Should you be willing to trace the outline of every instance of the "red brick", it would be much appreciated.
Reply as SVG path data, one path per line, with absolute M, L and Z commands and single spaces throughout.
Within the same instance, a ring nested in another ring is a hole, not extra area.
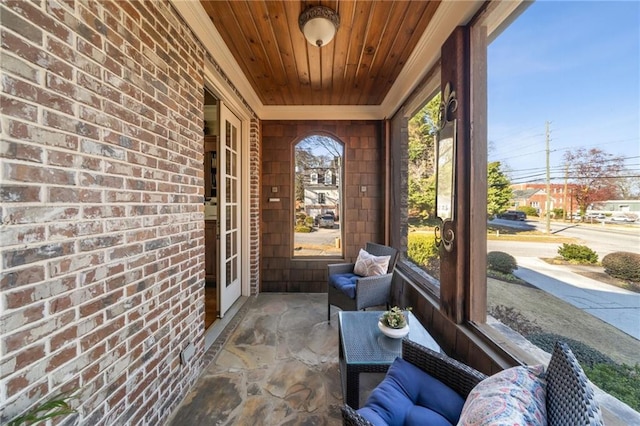
M 4 185 L 0 187 L 0 202 L 38 202 L 42 201 L 40 195 L 40 187 L 34 186 L 14 186 Z
M 129 150 L 136 151 L 140 150 L 140 144 L 138 140 L 132 138 L 119 133 L 108 130 L 105 130 L 103 140 L 105 142 L 120 146 Z M 151 161 L 149 165 L 151 167 L 155 167 L 155 162 Z
M 2 7 L 0 11 L 2 15 L 2 23 L 4 27 L 10 29 L 35 44 L 42 44 L 43 34 L 42 30 L 32 24 L 17 14 L 9 11 L 10 10 Z
M 5 178 L 16 181 L 37 183 L 41 184 L 46 182 L 67 185 L 73 185 L 75 180 L 75 174 L 72 172 L 59 169 L 55 169 L 23 164 L 7 164 L 5 168 Z
M 30 101 L 35 102 L 37 99 L 39 88 L 36 86 L 28 82 L 22 80 L 16 79 L 10 76 L 5 76 L 2 80 L 2 91 L 7 94 L 26 100 Z
M 11 9 L 22 16 L 29 22 L 48 33 L 53 35 L 69 44 L 72 42 L 73 38 L 69 29 L 47 15 L 40 9 L 35 7 L 29 2 L 19 1 L 15 1 L 9 2 Z
M 48 110 L 43 110 L 43 124 L 61 130 L 77 134 L 81 136 L 98 140 L 100 135 L 98 127 L 68 116 L 61 115 Z M 90 141 L 83 139 L 82 143 L 85 144 Z
M 83 217 L 87 219 L 94 219 L 114 217 L 124 217 L 126 213 L 126 210 L 124 206 L 110 205 L 103 205 L 99 206 L 87 206 L 83 207 Z
M 9 74 L 15 75 L 32 82 L 38 82 L 41 74 L 43 71 L 38 67 L 18 57 L 12 56 L 8 54 L 3 54 L 2 62 L 0 60 L 0 68 Z
M 71 308 L 75 306 L 74 302 L 71 295 L 63 295 L 49 301 L 49 312 L 53 314 L 61 312 Z
M 71 345 L 52 355 L 47 358 L 47 363 L 45 371 L 49 372 L 72 360 L 77 354 L 76 345 Z
M 141 194 L 138 192 L 111 191 L 105 191 L 105 196 L 104 198 L 106 202 L 113 203 L 123 203 L 121 202 L 130 203 L 141 202 Z
M 82 255 L 54 260 L 49 263 L 49 269 L 51 277 L 57 277 L 73 272 L 93 267 L 101 264 L 104 260 L 104 253 L 91 253 Z
M 96 141 L 87 140 L 83 140 L 81 146 L 82 151 L 87 154 L 99 155 L 105 157 L 112 158 L 120 160 L 124 160 L 126 155 L 123 149 L 106 144 L 103 144 Z
M 78 145 L 78 137 L 73 135 L 64 134 L 55 130 L 32 126 L 26 123 L 9 120 L 9 133 L 11 137 L 17 138 L 26 141 L 41 143 L 50 147 L 54 147 L 67 148 L 73 150 L 77 149 Z
M 61 328 L 69 324 L 74 321 L 75 315 L 73 312 L 66 312 L 62 314 L 51 318 L 46 321 L 42 321 L 27 328 L 17 332 L 8 335 L 3 338 L 7 353 L 10 353 L 30 344 L 40 341 L 48 336 L 53 331 Z
M 80 106 L 79 111 L 79 119 L 87 121 L 108 129 L 116 131 L 120 131 L 122 126 L 121 127 L 121 123 L 118 119 L 106 115 L 96 109 Z
M 87 189 L 58 187 L 53 187 L 48 189 L 48 198 L 49 202 L 60 203 L 97 203 L 101 202 L 102 195 L 100 191 Z
M 67 238 L 74 238 L 80 236 L 99 234 L 103 232 L 102 222 L 98 221 L 73 221 L 75 222 L 55 223 L 48 227 L 49 233 L 51 239 L 58 239 L 62 237 Z
M 44 207 L 38 206 L 27 206 L 29 207 L 10 208 L 6 208 L 6 212 L 5 217 L 9 219 L 8 222 L 12 224 L 20 224 L 72 220 L 78 217 L 79 209 L 74 207 L 54 207 L 48 206 Z
M 53 151 L 50 150 L 48 153 L 47 164 L 57 166 L 69 168 L 73 167 L 78 156 L 67 152 Z
M 37 106 L 32 104 L 26 103 L 14 98 L 9 98 L 5 96 L 0 96 L 0 113 L 4 115 L 15 117 L 24 120 L 35 122 L 37 119 Z
M 62 347 L 67 343 L 72 342 L 76 339 L 78 335 L 77 330 L 77 326 L 73 325 L 73 326 L 58 330 L 54 333 L 49 336 L 50 347 L 50 351 L 55 351 Z
M 14 371 L 18 371 L 28 367 L 36 363 L 45 356 L 45 349 L 44 344 L 39 344 L 34 346 L 30 346 L 19 352 L 15 356 L 15 362 Z
M 105 325 L 82 337 L 80 341 L 80 346 L 83 352 L 87 350 L 99 342 L 103 341 L 116 332 L 121 329 L 124 325 L 124 318 L 120 317 L 109 323 Z
M 137 125 L 139 124 L 139 118 L 136 113 L 125 108 L 112 102 L 105 102 L 104 112 L 132 124 Z
M 29 305 L 24 308 L 9 312 L 0 317 L 0 324 L 4 330 L 11 330 L 19 328 L 25 324 L 33 323 L 44 318 L 45 311 L 45 307 L 43 303 L 39 303 L 37 304 Z
M 73 103 L 69 100 L 63 97 L 56 93 L 45 90 L 39 90 L 37 93 L 37 101 L 40 106 L 50 108 L 57 111 L 70 115 L 74 115 L 74 110 Z
M 53 243 L 35 247 L 31 247 L 23 249 L 17 249 L 10 251 L 6 251 L 2 253 L 3 263 L 5 267 L 10 268 L 36 262 L 50 259 L 71 254 L 74 250 L 73 243 Z
M 0 290 L 4 291 L 26 285 L 43 281 L 45 276 L 44 271 L 44 267 L 41 265 L 29 265 L 27 267 L 9 272 L 3 272 L 0 276 Z
M 69 44 L 62 42 L 55 38 L 48 36 L 45 39 L 45 46 L 48 52 L 54 55 L 58 58 L 64 61 L 71 63 L 75 63 L 77 58 L 76 57 L 75 51 Z

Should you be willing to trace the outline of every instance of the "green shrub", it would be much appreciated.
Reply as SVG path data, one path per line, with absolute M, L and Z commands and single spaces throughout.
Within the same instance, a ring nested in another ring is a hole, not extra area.
M 409 259 L 419 266 L 425 266 L 438 257 L 438 248 L 435 241 L 435 235 L 423 233 L 417 233 L 409 233 L 408 238 L 408 246 L 407 255 Z
M 502 252 L 498 251 L 492 251 L 487 254 L 487 268 L 491 270 L 497 271 L 506 274 L 511 274 L 518 267 L 515 258 L 507 253 Z
M 305 225 L 311 227 L 314 225 L 315 221 L 313 217 L 309 216 L 307 216 L 304 220 Z
M 627 404 L 636 411 L 640 411 L 640 365 L 636 364 L 634 367 L 623 364 L 597 364 L 592 367 L 587 367 L 584 369 L 586 374 L 591 381 L 602 390 L 615 397 Z
M 598 261 L 598 255 L 593 250 L 588 247 L 583 245 L 562 243 L 564 244 L 558 248 L 558 253 L 564 260 L 571 261 L 576 261 L 580 263 L 584 263 L 593 264 Z
M 557 340 L 564 341 L 570 348 L 583 368 L 588 378 L 599 388 L 627 404 L 635 410 L 640 410 L 640 364 L 636 364 L 635 367 L 616 363 L 608 356 L 579 341 L 555 334 L 549 333 L 537 333 L 526 336 L 528 340 L 547 352 L 551 353 Z
M 557 218 L 564 218 L 564 210 L 561 208 L 554 208 L 552 211 L 552 217 Z
M 516 208 L 516 210 L 526 212 L 524 213 L 528 216 L 538 216 L 538 212 L 536 208 L 529 206 L 521 206 Z
M 604 268 L 605 273 L 613 277 L 634 282 L 640 282 L 640 254 L 628 252 L 614 252 L 604 256 L 602 260 L 602 265 Z
M 302 212 L 297 212 L 295 216 L 295 220 L 296 226 L 301 226 L 305 224 L 305 221 L 307 217 L 306 213 Z
M 556 334 L 550 333 L 535 333 L 530 335 L 526 336 L 529 341 L 547 352 L 552 353 L 556 342 L 560 340 L 565 342 L 569 347 L 583 367 L 591 367 L 597 364 L 614 364 L 614 362 L 611 358 L 595 349 L 579 341 Z
M 294 229 L 295 232 L 304 233 L 308 233 L 312 232 L 313 228 L 310 227 L 305 225 L 296 225 Z

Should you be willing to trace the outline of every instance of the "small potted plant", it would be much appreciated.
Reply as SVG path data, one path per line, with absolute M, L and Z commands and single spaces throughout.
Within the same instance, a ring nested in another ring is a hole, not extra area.
M 401 338 L 405 336 L 409 333 L 409 327 L 406 315 L 403 310 L 396 306 L 393 306 L 390 311 L 385 311 L 379 320 L 378 325 L 382 333 L 391 338 Z M 410 308 L 405 309 L 410 311 Z

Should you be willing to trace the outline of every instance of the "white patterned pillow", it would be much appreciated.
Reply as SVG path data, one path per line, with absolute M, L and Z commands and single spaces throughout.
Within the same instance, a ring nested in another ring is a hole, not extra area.
M 544 371 L 544 365 L 538 365 L 527 367 L 513 367 L 502 371 L 485 379 L 476 385 L 470 393 L 463 407 L 458 426 L 479 426 L 483 425 L 500 426 L 543 426 L 547 424 L 546 417 L 546 380 L 542 378 Z
M 362 249 L 361 248 L 354 267 L 354 274 L 362 276 L 373 276 L 385 274 L 387 273 L 390 257 L 391 256 L 375 256 Z

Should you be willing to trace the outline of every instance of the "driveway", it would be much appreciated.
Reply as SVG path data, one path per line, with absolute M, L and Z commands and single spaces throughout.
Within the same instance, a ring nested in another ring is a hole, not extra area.
M 566 267 L 549 264 L 538 258 L 516 256 L 519 267 L 513 274 L 537 287 L 610 324 L 639 340 L 640 340 L 640 293 L 636 293 L 600 282 L 569 271 Z

